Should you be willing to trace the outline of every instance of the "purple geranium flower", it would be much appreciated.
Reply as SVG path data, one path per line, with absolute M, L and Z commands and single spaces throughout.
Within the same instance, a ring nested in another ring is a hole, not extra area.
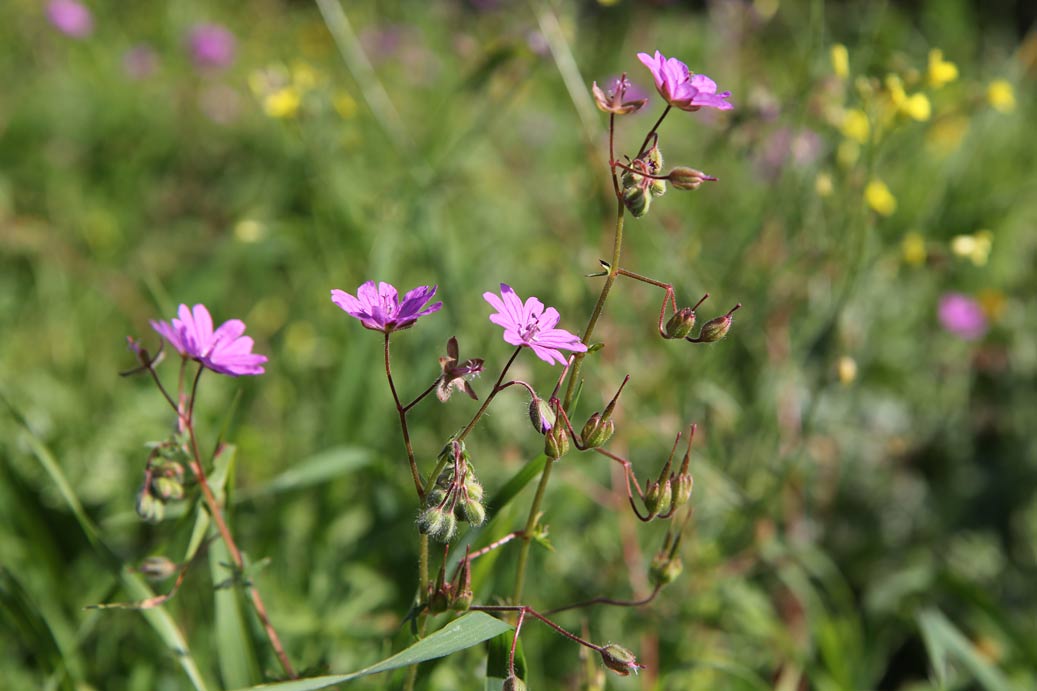
M 217 24 L 204 23 L 195 25 L 190 29 L 187 39 L 189 51 L 193 60 L 197 66 L 203 68 L 222 69 L 230 66 L 234 60 L 236 40 L 233 34 L 226 28 Z
M 253 339 L 243 335 L 246 327 L 242 321 L 236 319 L 228 320 L 214 330 L 211 316 L 204 305 L 198 304 L 190 310 L 186 304 L 180 304 L 177 317 L 168 322 L 150 321 L 152 328 L 168 341 L 183 357 L 199 361 L 206 367 L 217 373 L 233 376 L 262 374 L 266 370 L 261 366 L 269 359 L 264 355 L 252 353 Z
M 82 4 L 73 0 L 53 0 L 48 5 L 46 11 L 48 19 L 52 25 L 62 33 L 73 38 L 85 38 L 93 32 L 93 19 L 90 10 Z
M 421 317 L 437 311 L 442 308 L 442 302 L 437 302 L 425 308 L 425 304 L 436 294 L 437 286 L 419 286 L 406 293 L 401 302 L 395 287 L 387 283 L 379 282 L 376 289 L 374 281 L 368 281 L 357 288 L 357 297 L 336 288 L 331 291 L 331 300 L 350 315 L 360 320 L 364 327 L 373 330 L 389 333 L 410 327 Z
M 554 328 L 559 320 L 559 313 L 552 307 L 545 308 L 544 304 L 535 297 L 530 297 L 524 304 L 511 287 L 502 283 L 500 296 L 490 292 L 483 293 L 483 297 L 497 312 L 490 316 L 490 321 L 504 328 L 504 340 L 512 345 L 529 347 L 541 359 L 550 364 L 566 364 L 567 360 L 558 350 L 585 352 L 588 348 L 581 342 L 579 337 L 565 330 Z
M 975 300 L 961 293 L 948 293 L 941 297 L 938 310 L 939 321 L 945 330 L 965 340 L 977 340 L 986 333 L 988 326 L 987 319 L 979 303 Z
M 639 60 L 651 71 L 658 92 L 670 105 L 686 111 L 696 111 L 703 107 L 709 107 L 721 110 L 730 110 L 734 106 L 725 100 L 730 97 L 730 90 L 718 94 L 716 83 L 705 75 L 692 73 L 686 64 L 675 58 L 667 58 L 657 51 L 653 57 L 645 53 L 638 53 Z

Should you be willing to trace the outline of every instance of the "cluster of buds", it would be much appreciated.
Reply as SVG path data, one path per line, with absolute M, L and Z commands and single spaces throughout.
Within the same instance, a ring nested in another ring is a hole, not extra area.
M 175 439 L 154 444 L 145 469 L 144 479 L 136 497 L 136 511 L 143 520 L 154 523 L 163 520 L 166 503 L 183 499 L 185 493 L 184 486 L 184 469 L 182 462 L 186 457 L 183 444 Z
M 723 339 L 729 331 L 733 322 L 733 313 L 741 308 L 741 303 L 737 304 L 725 314 L 712 319 L 703 324 L 697 337 L 692 337 L 691 333 L 695 326 L 697 317 L 696 310 L 709 296 L 708 292 L 692 307 L 685 307 L 678 310 L 669 318 L 665 325 L 661 324 L 664 314 L 660 314 L 660 323 L 659 334 L 666 339 L 683 339 L 693 343 L 711 343 Z M 665 311 L 666 299 L 671 296 L 668 294 L 663 302 Z
M 472 604 L 474 597 L 471 581 L 470 546 L 466 551 L 465 557 L 456 569 L 452 580 L 446 580 L 446 567 L 447 559 L 445 553 L 443 561 L 435 582 L 428 585 L 427 606 L 430 613 L 437 614 L 450 610 L 465 612 Z
M 693 440 L 696 426 L 692 425 L 689 432 L 688 445 L 678 472 L 672 472 L 672 459 L 681 436 L 678 435 L 667 461 L 656 480 L 647 482 L 643 498 L 647 514 L 643 517 L 639 516 L 642 520 L 649 521 L 656 517 L 669 518 L 682 506 L 688 502 L 692 493 L 694 482 L 689 470 L 691 444 Z
M 642 155 L 630 162 L 629 166 L 625 167 L 621 180 L 623 202 L 632 215 L 639 218 L 647 214 L 653 197 L 662 196 L 666 191 L 666 182 L 662 175 L 663 161 L 661 152 L 656 142 Z
M 433 489 L 425 495 L 424 507 L 418 518 L 418 528 L 423 534 L 427 534 L 441 542 L 448 542 L 455 536 L 459 520 L 474 526 L 480 525 L 485 521 L 486 513 L 483 503 L 484 489 L 475 476 L 470 463 L 470 459 L 463 442 L 452 440 L 441 452 L 439 460 L 447 465 L 436 479 Z

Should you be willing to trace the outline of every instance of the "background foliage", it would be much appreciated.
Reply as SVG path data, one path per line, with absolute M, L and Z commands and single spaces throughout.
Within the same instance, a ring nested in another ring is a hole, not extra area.
M 697 421 L 695 515 L 684 542 L 685 574 L 650 607 L 561 614 L 560 623 L 633 648 L 651 668 L 638 678 L 609 679 L 609 687 L 687 689 L 1033 688 L 1037 657 L 1037 445 L 1032 434 L 1037 388 L 1035 72 L 1037 37 L 1017 16 L 965 1 L 636 3 L 346 2 L 348 25 L 329 13 L 338 45 L 316 5 L 300 2 L 92 3 L 94 33 L 78 41 L 53 29 L 38 2 L 7 0 L 0 10 L 0 325 L 0 677 L 13 688 L 173 689 L 190 684 L 157 625 L 132 612 L 84 610 L 85 605 L 140 597 L 127 567 L 154 553 L 183 554 L 192 518 L 143 526 L 132 511 L 148 441 L 167 435 L 171 419 L 148 381 L 116 376 L 133 364 L 124 335 L 149 336 L 148 319 L 172 317 L 178 302 L 206 302 L 218 320 L 241 316 L 271 365 L 259 379 L 206 381 L 200 420 L 210 444 L 222 428 L 239 449 L 230 491 L 235 529 L 252 560 L 270 559 L 255 575 L 294 661 L 314 674 L 359 670 L 402 646 L 401 622 L 413 595 L 415 547 L 410 481 L 379 362 L 380 339 L 358 329 L 327 298 L 373 277 L 403 286 L 437 282 L 446 309 L 395 340 L 399 382 L 413 396 L 435 378 L 446 338 L 459 336 L 462 357 L 485 357 L 492 369 L 508 355 L 479 295 L 505 281 L 558 307 L 568 328 L 580 328 L 598 292 L 593 273 L 610 244 L 605 117 L 593 109 L 586 86 L 623 71 L 650 88 L 634 53 L 660 48 L 733 90 L 733 116 L 674 113 L 663 126 L 666 160 L 705 169 L 721 182 L 657 200 L 649 217 L 628 222 L 627 268 L 673 282 L 685 305 L 710 292 L 703 316 L 744 303 L 727 341 L 703 348 L 654 337 L 658 293 L 622 283 L 608 306 L 601 350 L 580 405 L 585 416 L 630 372 L 616 435 L 643 475 L 660 467 L 675 430 Z M 572 454 L 559 467 L 546 518 L 556 552 L 534 552 L 531 604 L 548 609 L 591 594 L 636 595 L 647 591 L 645 568 L 665 529 L 631 520 L 606 462 Z M 184 633 L 201 676 L 212 689 L 277 670 L 261 644 L 252 668 L 229 669 L 228 610 L 212 603 L 222 567 L 202 562 L 165 611 Z M 490 495 L 538 451 L 519 399 L 508 395 L 468 445 Z M 575 688 L 581 670 L 575 647 L 532 625 L 524 641 L 532 688 Z M 184 36 L 200 21 L 225 24 L 238 38 L 233 63 L 222 69 L 194 65 Z M 472 413 L 465 399 L 417 415 L 415 446 L 431 455 Z M 940 297 L 955 291 L 978 299 L 990 328 L 968 341 L 937 319 Z M 475 648 L 428 669 L 427 688 L 473 688 L 482 677 L 481 653 Z M 889 73 L 932 104 L 925 120 L 890 108 Z M 477 598 L 508 590 L 514 554 L 506 550 L 482 578 Z M 932 48 L 957 65 L 959 77 L 937 89 L 927 78 Z M 660 106 L 621 124 L 619 151 L 633 149 Z M 492 527 L 500 535 L 519 526 L 528 497 L 520 497 Z M 850 75 L 837 76 L 829 55 L 835 42 L 848 46 Z M 127 71 L 126 50 L 152 50 L 151 70 Z M 528 357 L 519 372 L 546 388 L 552 372 Z M 896 199 L 895 211 L 864 192 L 879 179 Z M 858 109 L 871 125 L 863 138 L 845 114 Z

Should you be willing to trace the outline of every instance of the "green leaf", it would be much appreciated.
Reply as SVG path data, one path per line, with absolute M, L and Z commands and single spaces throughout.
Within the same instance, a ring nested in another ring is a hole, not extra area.
M 374 665 L 352 673 L 340 675 L 330 675 L 255 686 L 243 691 L 257 691 L 261 689 L 275 689 L 279 691 L 313 691 L 367 676 L 393 670 L 449 655 L 471 647 L 509 630 L 510 626 L 502 621 L 482 612 L 470 612 L 397 654 Z
M 509 673 L 509 663 L 513 632 L 507 631 L 487 641 L 487 657 L 485 691 L 500 691 Z M 515 671 L 518 677 L 525 680 L 527 669 L 521 638 L 519 638 L 516 648 L 515 661 Z
M 251 491 L 239 491 L 238 501 L 293 491 L 324 483 L 331 479 L 354 471 L 370 463 L 371 454 L 369 450 L 350 446 L 338 446 L 326 450 L 312 456 L 293 466 L 267 484 Z
M 60 688 L 71 691 L 77 687 L 57 639 L 48 623 L 45 615 L 14 575 L 4 567 L 0 565 L 0 623 L 6 623 L 7 627 L 16 632 L 17 639 L 38 661 L 42 669 L 53 670 L 49 687 L 60 683 Z
M 970 641 L 940 611 L 933 609 L 926 609 L 919 614 L 917 619 L 925 644 L 930 656 L 933 670 L 941 686 L 948 685 L 948 663 L 952 660 L 959 662 L 975 679 L 981 686 L 990 691 L 1011 691 L 1012 687 L 1006 677 L 993 665 L 978 653 Z

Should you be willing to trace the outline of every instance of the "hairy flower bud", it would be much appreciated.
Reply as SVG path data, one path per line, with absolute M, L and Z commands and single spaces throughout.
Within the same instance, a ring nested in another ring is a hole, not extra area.
M 486 515 L 485 508 L 481 502 L 468 497 L 459 504 L 458 508 L 460 512 L 458 518 L 464 520 L 473 526 L 479 526 L 485 521 Z
M 136 506 L 136 510 L 139 517 L 147 522 L 156 523 L 162 520 L 164 516 L 164 505 L 162 501 L 151 493 L 150 488 L 146 486 L 140 489 L 137 495 Z
M 150 580 L 163 580 L 174 574 L 178 568 L 177 564 L 166 557 L 162 556 L 152 556 L 144 559 L 138 567 L 136 571 Z
M 705 181 L 716 181 L 717 178 L 704 173 L 701 171 L 687 167 L 676 167 L 669 173 L 668 178 L 670 182 L 676 189 L 683 190 L 695 190 Z
M 616 644 L 609 644 L 599 650 L 604 665 L 610 670 L 621 676 L 628 676 L 631 672 L 635 673 L 644 666 L 637 663 L 635 655 L 630 651 Z
M 642 158 L 645 163 L 646 171 L 652 175 L 660 175 L 663 168 L 663 157 L 657 143 L 655 143 Z M 658 178 L 649 178 L 648 188 L 652 196 L 662 196 L 666 191 L 666 181 Z
M 502 691 L 526 691 L 527 687 L 524 681 L 520 678 L 513 674 L 506 678 L 502 687 Z
M 645 506 L 650 516 L 654 516 L 663 512 L 668 511 L 672 501 L 672 490 L 668 481 L 661 482 L 651 482 L 648 487 L 645 493 L 644 500 Z
M 470 499 L 477 501 L 482 501 L 484 494 L 484 489 L 480 482 L 475 478 L 474 473 L 469 472 L 465 478 L 464 489 Z
M 672 476 L 669 481 L 672 492 L 672 500 L 671 509 L 675 510 L 689 501 L 692 494 L 694 482 L 692 474 L 683 472 Z
M 544 452 L 551 460 L 556 460 L 568 452 L 570 443 L 567 432 L 564 427 L 558 426 L 549 431 L 545 436 L 545 443 Z
M 552 409 L 548 402 L 536 396 L 534 396 L 529 405 L 529 416 L 535 430 L 541 434 L 545 434 L 554 427 L 556 420 L 556 415 Z
M 183 499 L 184 495 L 184 487 L 180 482 L 171 477 L 159 476 L 152 479 L 152 488 L 156 496 L 163 502 L 173 501 Z
M 440 542 L 446 543 L 452 539 L 456 531 L 457 520 L 453 512 L 436 506 L 423 510 L 418 519 L 418 528 L 421 533 L 426 534 Z
M 665 338 L 670 339 L 681 339 L 686 337 L 691 333 L 696 321 L 696 315 L 694 309 L 690 307 L 685 307 L 676 312 L 668 321 L 665 327 Z
M 683 563 L 679 556 L 671 556 L 666 549 L 656 555 L 651 562 L 649 569 L 649 578 L 653 585 L 657 587 L 661 587 L 674 581 L 683 572 Z
M 614 433 L 615 427 L 615 423 L 609 418 L 603 419 L 600 413 L 594 413 L 586 422 L 581 432 L 581 438 L 583 446 L 590 448 L 600 447 L 608 441 Z
M 691 339 L 693 342 L 706 343 L 716 342 L 724 338 L 727 334 L 731 327 L 733 320 L 732 316 L 735 311 L 741 307 L 740 302 L 726 314 L 710 320 L 703 325 L 697 338 Z
M 651 203 L 651 196 L 648 191 L 638 186 L 630 186 L 623 189 L 623 203 L 635 218 L 640 218 L 647 214 Z

